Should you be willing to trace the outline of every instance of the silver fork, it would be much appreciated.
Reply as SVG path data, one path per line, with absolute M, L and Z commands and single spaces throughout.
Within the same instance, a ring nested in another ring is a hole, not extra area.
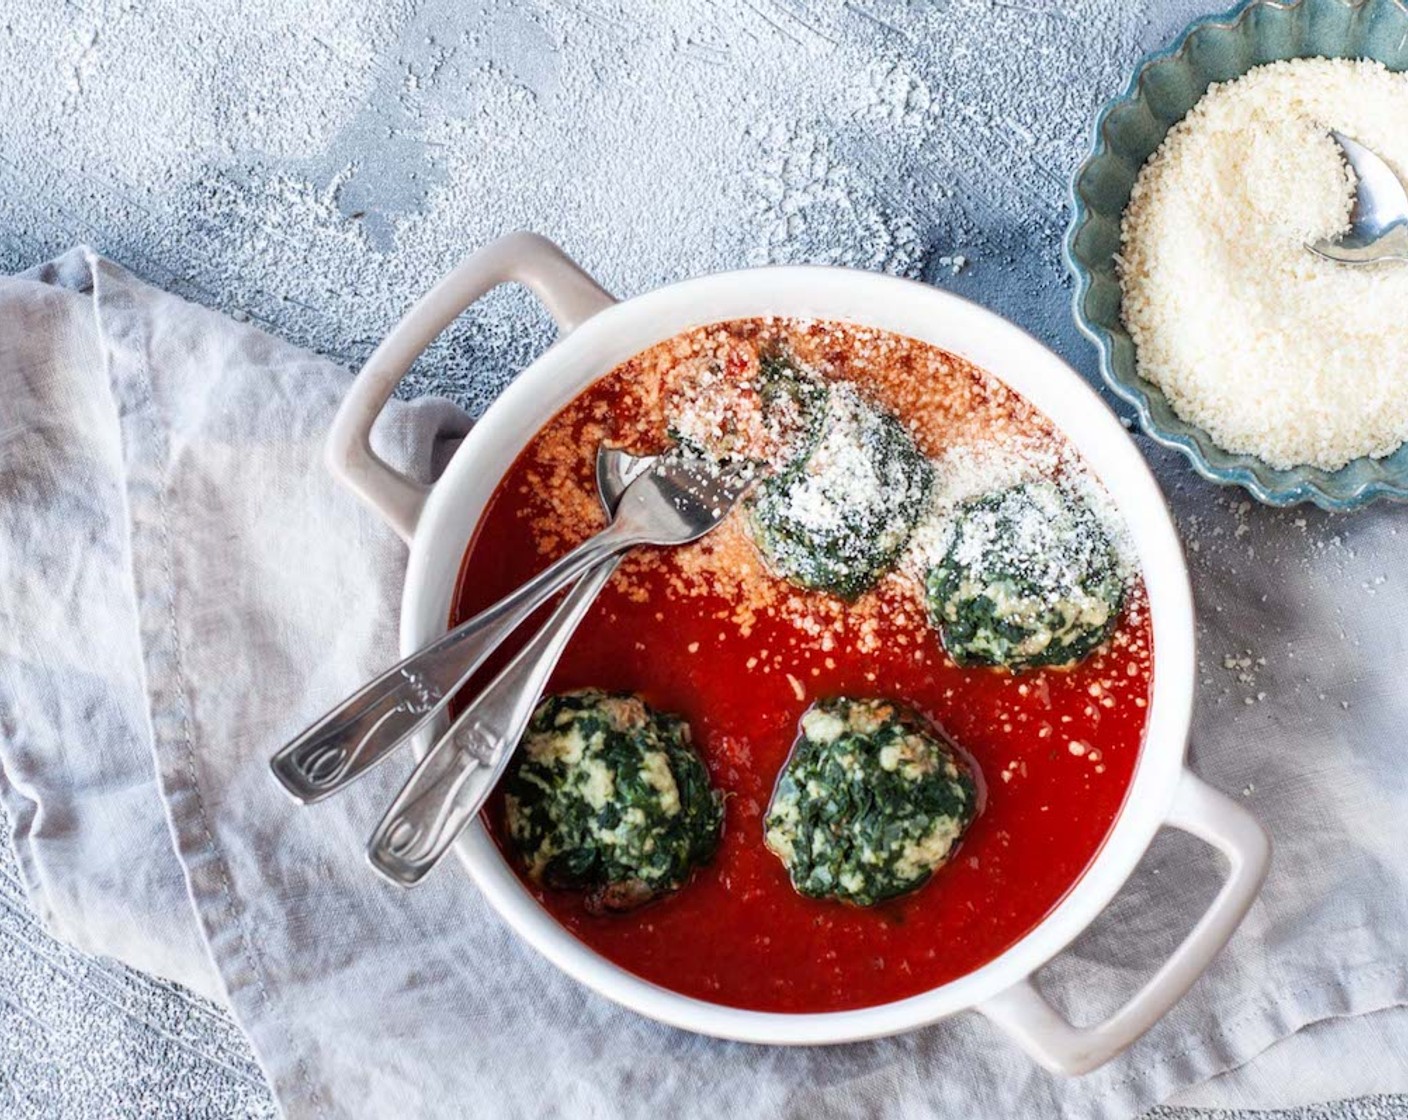
M 305 804 L 316 802 L 342 789 L 383 759 L 438 715 L 512 629 L 512 618 L 493 628 L 479 625 L 480 619 L 470 619 L 398 663 L 353 694 L 279 751 L 271 761 L 272 770 L 295 800 Z M 610 518 L 626 486 L 654 463 L 654 458 L 643 458 L 603 445 L 598 448 L 596 466 L 598 492 Z
M 679 500 L 693 488 L 696 506 L 713 508 L 738 480 L 740 472 L 674 456 L 649 487 L 636 492 L 632 486 L 620 491 L 623 504 L 627 492 L 635 492 L 630 511 L 623 508 L 606 529 L 552 565 L 508 597 L 398 663 L 359 690 L 286 745 L 272 758 L 270 767 L 288 792 L 300 803 L 313 803 L 339 791 L 385 757 L 442 711 L 459 688 L 482 666 L 494 649 L 566 584 L 605 558 L 640 544 L 678 544 L 709 530 L 687 522 Z
M 463 828 L 474 818 L 506 767 L 567 642 L 619 563 L 619 551 L 593 568 L 564 599 L 547 622 L 441 736 L 414 771 L 373 834 L 367 852 L 374 867 L 393 882 L 413 887 L 439 862 Z M 723 519 L 752 481 L 749 468 L 719 466 L 670 458 L 657 460 L 622 492 L 612 525 L 626 518 L 657 524 L 650 542 L 668 534 L 671 543 L 685 543 L 707 533 Z M 605 504 L 612 480 L 602 478 L 599 462 L 598 484 Z

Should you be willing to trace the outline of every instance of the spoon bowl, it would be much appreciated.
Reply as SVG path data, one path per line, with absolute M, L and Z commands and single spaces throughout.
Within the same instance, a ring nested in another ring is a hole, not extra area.
M 1331 129 L 1330 136 L 1339 147 L 1356 178 L 1356 188 L 1349 230 L 1339 238 L 1322 240 L 1306 245 L 1309 250 L 1324 259 L 1347 265 L 1366 265 L 1395 260 L 1408 260 L 1408 192 L 1394 170 L 1373 151 L 1347 135 Z
M 613 516 L 622 495 L 628 486 L 653 466 L 658 458 L 653 456 L 645 457 L 632 455 L 624 450 L 602 444 L 598 449 L 595 464 L 595 475 L 599 499 L 608 519 Z

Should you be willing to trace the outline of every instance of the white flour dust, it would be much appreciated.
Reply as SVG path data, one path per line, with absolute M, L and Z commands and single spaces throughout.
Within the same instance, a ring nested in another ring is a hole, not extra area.
M 557 239 L 614 291 L 627 294 L 698 272 L 778 261 L 844 264 L 923 278 L 980 295 L 1038 330 L 1067 330 L 1059 299 L 1031 298 L 1062 283 L 1057 255 L 1066 183 L 1093 109 L 1137 51 L 1128 10 L 1096 0 L 908 4 L 887 0 L 648 3 L 644 0 L 382 0 L 187 4 L 179 0 L 127 0 L 98 7 L 13 6 L 0 29 L 0 64 L 39 77 L 0 88 L 0 193 L 9 211 L 0 236 L 0 266 L 19 269 L 81 239 L 179 293 L 250 317 L 296 342 L 355 365 L 415 296 L 469 250 L 510 229 L 529 226 Z M 447 390 L 476 410 L 550 338 L 547 322 L 522 294 L 499 292 L 457 325 L 414 374 L 409 389 Z

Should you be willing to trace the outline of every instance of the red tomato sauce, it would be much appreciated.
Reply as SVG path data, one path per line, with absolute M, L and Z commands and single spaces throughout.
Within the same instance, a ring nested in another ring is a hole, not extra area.
M 730 602 L 705 594 L 681 594 L 678 576 L 683 558 L 659 552 L 607 588 L 574 637 L 552 680 L 552 691 L 591 687 L 639 693 L 650 705 L 685 717 L 716 786 L 726 793 L 724 836 L 717 856 L 677 893 L 629 914 L 588 915 L 578 895 L 525 883 L 542 905 L 581 941 L 626 970 L 682 994 L 742 1008 L 788 1012 L 822 1012 L 870 1006 L 918 994 L 986 964 L 1039 923 L 1073 886 L 1101 847 L 1127 791 L 1143 738 L 1153 646 L 1142 586 L 1134 587 L 1115 637 L 1104 650 L 1071 669 L 1021 674 L 954 666 L 912 602 L 883 600 L 867 633 L 843 621 L 827 648 L 798 640 L 795 618 L 763 612 L 747 628 L 733 623 Z M 941 724 L 973 762 L 983 792 L 981 810 L 950 862 L 917 893 L 865 910 L 797 895 L 780 860 L 763 843 L 762 817 L 804 710 L 813 700 L 839 694 L 888 697 L 908 703 Z M 500 484 L 465 557 L 451 621 L 464 620 L 510 591 L 584 534 L 565 529 L 544 545 L 543 466 L 534 441 Z M 592 497 L 591 461 L 598 439 L 641 408 L 619 381 L 607 377 L 588 390 L 556 422 L 559 437 L 580 450 L 574 485 Z M 503 847 L 502 801 L 497 793 L 485 813 L 490 829 Z

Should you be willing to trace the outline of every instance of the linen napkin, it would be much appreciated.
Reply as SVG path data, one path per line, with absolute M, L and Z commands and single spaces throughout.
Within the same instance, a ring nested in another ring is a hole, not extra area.
M 349 376 L 329 363 L 151 288 L 84 249 L 0 285 L 0 786 L 29 900 L 55 935 L 228 1000 L 289 1116 L 1077 1116 L 1123 1118 L 1233 1069 L 1198 1093 L 1201 1103 L 1275 1103 L 1255 1094 L 1291 1079 L 1303 1096 L 1408 1088 L 1408 770 L 1403 764 L 1408 699 L 1401 685 L 1408 589 L 1400 573 L 1408 511 L 1385 505 L 1351 519 L 1265 510 L 1191 479 L 1180 462 L 1152 451 L 1183 521 L 1197 586 L 1204 663 L 1192 763 L 1206 780 L 1246 799 L 1278 843 L 1272 876 L 1245 924 L 1189 997 L 1126 1055 L 1084 1079 L 1044 1073 L 977 1015 L 964 1015 L 898 1038 L 834 1048 L 774 1048 L 717 1042 L 655 1025 L 580 988 L 515 940 L 453 863 L 408 893 L 373 876 L 361 855 L 366 836 L 410 765 L 400 758 L 319 807 L 294 808 L 267 772 L 272 751 L 394 656 L 402 547 L 322 471 L 321 438 Z M 1077 1023 L 1110 1011 L 1176 943 L 1216 889 L 1212 856 L 1187 837 L 1165 834 L 1103 919 L 1041 974 L 1043 986 Z M 392 403 L 377 434 L 381 454 L 428 479 L 466 429 L 465 417 L 445 402 Z M 1309 1034 L 1244 1063 L 1312 1023 Z

